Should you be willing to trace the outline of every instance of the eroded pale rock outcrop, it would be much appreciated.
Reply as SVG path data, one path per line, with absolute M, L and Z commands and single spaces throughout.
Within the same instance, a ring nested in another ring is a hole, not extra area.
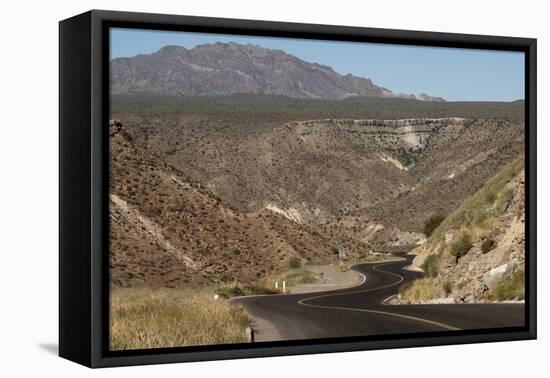
M 310 134 L 315 128 L 334 127 L 338 130 L 352 135 L 370 145 L 375 144 L 393 148 L 400 147 L 409 150 L 420 150 L 426 147 L 432 134 L 443 128 L 450 126 L 462 125 L 465 120 L 462 118 L 416 118 L 412 119 L 385 120 L 371 119 L 329 119 L 311 120 L 292 122 L 285 125 L 287 129 L 299 132 L 302 136 Z M 394 163 L 386 156 L 385 160 Z M 400 170 L 406 170 L 404 166 Z

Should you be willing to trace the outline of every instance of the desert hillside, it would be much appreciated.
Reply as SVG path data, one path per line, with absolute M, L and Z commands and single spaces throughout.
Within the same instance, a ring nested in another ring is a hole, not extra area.
M 110 218 L 111 228 L 110 265 L 111 281 L 114 286 L 172 287 L 237 281 L 246 283 L 287 268 L 290 260 L 296 257 L 304 262 L 329 261 L 334 258 L 334 251 L 343 246 L 350 256 L 358 257 L 369 253 L 368 245 L 353 239 L 318 231 L 306 225 L 301 225 L 274 211 L 267 209 L 245 212 L 234 209 L 206 187 L 190 179 L 177 169 L 168 165 L 157 156 L 136 144 L 120 122 L 113 121 L 110 128 L 111 160 Z
M 491 177 L 523 149 L 523 121 L 517 103 L 487 105 L 450 103 L 429 103 L 397 99 L 376 100 L 358 99 L 328 102 L 271 97 L 272 103 L 265 103 L 265 97 L 258 96 L 203 98 L 115 96 L 113 100 L 113 115 L 124 123 L 125 129 L 135 142 L 219 197 L 231 208 L 244 213 L 272 210 L 299 224 L 315 228 L 326 234 L 336 234 L 381 246 L 404 246 L 421 242 L 422 221 L 435 214 L 447 215 L 473 194 Z M 426 114 L 422 117 L 394 119 L 395 116 L 411 116 L 415 114 Z
M 401 298 L 406 302 L 442 301 L 447 302 L 468 302 L 502 300 L 516 300 L 524 298 L 525 228 L 525 162 L 523 157 L 518 157 L 502 169 L 471 197 L 467 198 L 461 206 L 446 217 L 424 244 L 413 251 L 417 255 L 413 262 L 413 266 L 424 270 L 427 276 L 414 282 L 409 286 L 402 289 Z

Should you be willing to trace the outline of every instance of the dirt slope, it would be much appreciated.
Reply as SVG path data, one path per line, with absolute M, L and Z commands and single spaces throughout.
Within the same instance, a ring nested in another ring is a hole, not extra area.
M 460 207 L 449 215 L 424 244 L 413 251 L 416 255 L 412 266 L 424 269 L 428 277 L 420 280 L 402 293 L 403 299 L 407 301 L 418 302 L 437 300 L 456 302 L 472 302 L 488 300 L 502 300 L 523 299 L 524 293 L 523 277 L 525 258 L 525 162 L 522 156 L 507 165 L 492 178 L 474 195 L 466 199 Z
M 234 209 L 247 212 L 270 208 L 299 223 L 382 245 L 404 244 L 421 241 L 420 231 L 424 220 L 435 213 L 446 215 L 458 207 L 463 200 L 474 193 L 492 176 L 523 149 L 523 121 L 519 119 L 474 119 L 457 117 L 404 119 L 400 120 L 332 118 L 325 119 L 295 120 L 314 112 L 298 100 L 285 100 L 286 114 L 275 103 L 271 111 L 261 102 L 253 107 L 258 98 L 242 99 L 242 106 L 233 98 L 213 98 L 210 107 L 192 98 L 169 102 L 161 110 L 151 106 L 157 100 L 137 97 L 133 101 L 125 98 L 122 105 L 116 106 L 114 114 L 124 122 L 127 131 L 138 144 L 157 154 L 160 158 L 203 185 Z M 361 113 L 347 101 L 327 103 L 336 115 L 345 110 L 357 115 Z M 293 113 L 294 107 L 307 108 Z
M 166 164 L 157 156 L 136 145 L 121 125 L 111 126 L 111 187 L 110 191 L 111 235 L 110 262 L 111 281 L 114 286 L 176 286 L 231 281 L 251 282 L 258 278 L 285 268 L 292 257 L 298 257 L 305 262 L 317 260 L 328 261 L 333 257 L 335 248 L 344 245 L 351 256 L 359 256 L 368 252 L 368 246 L 355 240 L 318 231 L 290 220 L 274 211 L 263 209 L 246 213 L 234 210 L 202 185 L 186 177 L 178 170 Z

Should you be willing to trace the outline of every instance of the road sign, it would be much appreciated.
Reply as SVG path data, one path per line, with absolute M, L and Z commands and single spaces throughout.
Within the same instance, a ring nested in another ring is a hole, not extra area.
M 339 248 L 338 246 L 338 254 L 340 259 L 345 258 L 347 254 L 346 255 L 346 250 L 344 246 L 340 246 Z

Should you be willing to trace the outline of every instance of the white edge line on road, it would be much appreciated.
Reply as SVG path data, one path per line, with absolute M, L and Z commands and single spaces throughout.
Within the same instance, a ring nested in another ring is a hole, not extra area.
M 404 281 L 405 277 L 401 275 L 384 270 L 377 269 L 378 266 L 391 264 L 389 263 L 381 263 L 373 266 L 373 270 L 381 271 L 400 278 L 399 280 L 391 284 L 383 286 L 379 288 L 358 290 L 358 291 L 346 293 L 337 293 L 314 296 L 302 299 L 297 302 L 299 304 L 306 307 L 310 307 L 332 309 L 378 314 L 402 318 L 420 322 L 429 324 L 449 330 L 459 330 L 461 329 L 447 324 L 418 317 L 397 313 L 349 307 L 330 306 L 309 304 L 304 302 L 306 301 L 334 296 L 374 291 L 394 286 L 399 284 Z
M 391 299 L 397 296 L 399 294 L 394 294 L 390 296 L 385 299 L 381 302 L 384 305 L 393 305 L 390 303 L 388 303 Z

